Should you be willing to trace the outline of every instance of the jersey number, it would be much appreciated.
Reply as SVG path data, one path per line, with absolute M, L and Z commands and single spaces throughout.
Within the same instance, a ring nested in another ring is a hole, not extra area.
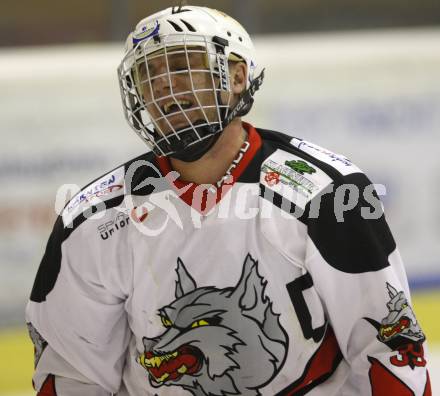
M 321 326 L 317 328 L 313 328 L 311 315 L 306 303 L 303 292 L 313 286 L 313 280 L 309 273 L 307 273 L 302 276 L 287 284 L 286 287 L 293 305 L 301 327 L 304 336 L 307 340 L 312 338 L 316 342 L 320 342 L 324 336 L 327 325 L 327 321 Z

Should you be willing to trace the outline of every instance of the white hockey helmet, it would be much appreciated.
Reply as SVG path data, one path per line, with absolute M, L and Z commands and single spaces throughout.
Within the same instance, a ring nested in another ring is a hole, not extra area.
M 140 21 L 133 32 L 127 38 L 125 55 L 118 69 L 118 74 L 125 117 L 132 128 L 151 149 L 159 156 L 171 156 L 188 161 L 193 161 L 201 157 L 214 143 L 218 135 L 233 118 L 247 114 L 253 103 L 253 95 L 262 83 L 263 73 L 255 79 L 254 73 L 256 68 L 254 47 L 248 33 L 236 20 L 219 11 L 205 7 L 187 6 L 167 8 Z M 239 61 L 247 64 L 247 80 L 246 89 L 232 108 L 228 61 Z M 167 92 L 159 94 L 153 89 L 153 83 L 159 79 L 165 79 L 169 87 Z M 187 88 L 182 91 L 174 90 L 172 80 L 181 76 L 187 78 Z M 192 67 L 190 58 L 194 53 L 204 57 L 204 67 Z M 203 74 L 208 77 L 209 86 L 201 87 L 194 84 L 195 76 Z M 185 67 L 174 68 L 171 61 L 173 56 L 179 56 L 185 60 Z M 156 61 L 162 64 L 163 71 L 154 76 L 149 67 Z M 173 122 L 178 116 L 186 125 L 174 127 Z M 221 92 L 229 93 L 227 103 L 223 103 Z M 202 97 L 209 91 L 211 99 L 208 104 Z

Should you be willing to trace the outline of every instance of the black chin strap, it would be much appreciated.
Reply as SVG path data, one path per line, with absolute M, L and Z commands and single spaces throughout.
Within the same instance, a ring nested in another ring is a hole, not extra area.
M 265 69 L 263 69 L 259 75 L 252 81 L 249 87 L 240 97 L 237 104 L 235 106 L 229 113 L 223 121 L 223 130 L 235 117 L 241 117 L 249 113 L 254 101 L 253 97 L 255 93 L 260 87 L 264 79 L 264 73 Z

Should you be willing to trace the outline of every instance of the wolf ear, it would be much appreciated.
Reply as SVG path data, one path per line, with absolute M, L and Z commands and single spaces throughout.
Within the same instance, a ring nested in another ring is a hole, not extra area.
M 398 293 L 398 291 L 392 286 L 387 282 L 386 284 L 389 296 L 391 298 L 395 297 Z
M 176 281 L 175 298 L 179 298 L 188 293 L 196 289 L 197 287 L 196 283 L 188 272 L 180 258 L 177 258 L 177 264 L 176 272 L 178 276 L 178 280 Z
M 248 254 L 244 262 L 242 274 L 238 283 L 232 294 L 236 298 L 238 299 L 238 304 L 241 309 L 245 311 L 253 311 L 252 316 L 261 321 L 264 321 L 264 314 L 265 308 L 268 302 L 264 295 L 264 291 L 266 283 L 262 277 L 258 274 L 258 262 L 252 258 L 250 254 Z

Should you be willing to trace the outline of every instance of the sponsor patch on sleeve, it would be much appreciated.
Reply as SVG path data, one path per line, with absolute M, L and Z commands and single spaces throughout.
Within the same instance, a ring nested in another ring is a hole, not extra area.
M 75 195 L 69 202 L 62 212 L 64 226 L 72 223 L 71 222 L 88 208 L 124 194 L 124 167 L 120 167 L 94 182 Z
M 344 176 L 353 173 L 363 172 L 347 158 L 343 155 L 334 153 L 328 150 L 313 143 L 303 140 L 297 138 L 293 138 L 290 142 L 291 144 L 299 149 L 304 152 L 311 155 L 321 161 L 330 164 Z
M 278 149 L 269 157 L 263 162 L 260 180 L 261 184 L 277 193 L 304 209 L 306 204 L 316 196 L 321 191 L 332 182 L 332 179 L 323 171 L 302 158 L 290 153 Z

